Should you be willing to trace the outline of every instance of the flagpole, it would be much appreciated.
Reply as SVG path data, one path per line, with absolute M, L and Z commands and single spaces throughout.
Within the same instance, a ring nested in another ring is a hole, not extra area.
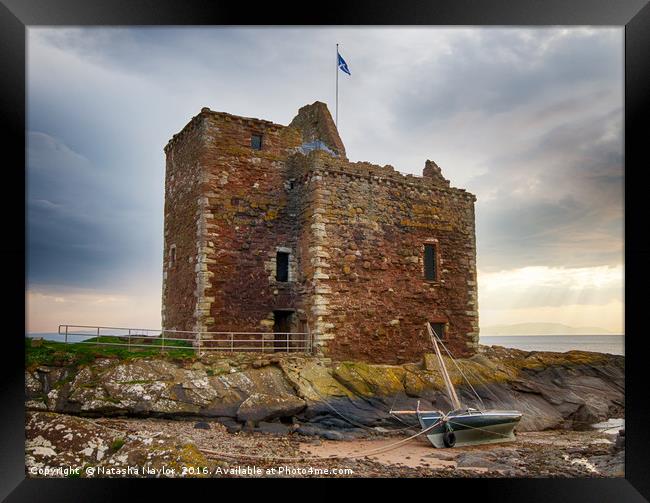
M 336 110 L 335 121 L 335 125 L 338 129 L 338 76 L 339 72 L 338 63 L 338 56 L 339 52 L 338 49 L 339 45 L 337 42 L 336 47 L 336 53 L 337 51 L 336 58 Z

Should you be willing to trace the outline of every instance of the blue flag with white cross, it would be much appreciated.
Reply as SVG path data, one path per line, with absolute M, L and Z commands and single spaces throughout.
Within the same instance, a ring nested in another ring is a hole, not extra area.
M 340 54 L 340 53 L 337 52 L 338 56 L 338 68 L 349 75 L 351 75 L 351 73 L 349 69 L 347 64 Z

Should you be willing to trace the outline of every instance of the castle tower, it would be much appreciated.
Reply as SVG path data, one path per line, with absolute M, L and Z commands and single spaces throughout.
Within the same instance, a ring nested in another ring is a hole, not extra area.
M 422 330 L 425 320 L 435 323 L 455 354 L 472 354 L 478 342 L 474 216 L 474 196 L 461 189 L 452 188 L 436 164 L 427 160 L 422 177 L 400 174 L 391 167 L 349 162 L 342 141 L 325 104 L 318 102 L 301 108 L 289 126 L 202 109 L 165 147 L 166 161 L 163 285 L 163 328 L 170 330 L 237 332 L 260 332 L 271 342 L 275 332 L 312 332 L 315 353 L 338 359 L 356 359 L 392 363 L 418 360 L 431 344 Z

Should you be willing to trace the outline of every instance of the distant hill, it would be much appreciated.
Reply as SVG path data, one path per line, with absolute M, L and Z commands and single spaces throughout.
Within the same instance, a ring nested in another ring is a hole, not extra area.
M 500 325 L 496 325 L 481 327 L 480 332 L 482 336 L 511 336 L 544 335 L 614 335 L 615 333 L 599 327 L 588 327 L 584 326 L 576 327 L 566 325 L 558 323 L 518 323 L 520 324 Z

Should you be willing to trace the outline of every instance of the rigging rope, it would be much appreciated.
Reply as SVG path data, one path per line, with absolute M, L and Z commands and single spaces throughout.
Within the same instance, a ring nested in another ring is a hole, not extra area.
M 502 405 L 503 404 L 503 400 L 499 397 L 491 390 L 489 386 L 489 382 L 483 379 L 472 371 L 469 367 L 465 367 L 465 370 L 469 373 L 476 379 L 482 383 L 484 387 L 492 396 L 495 400 L 495 402 Z M 482 400 L 481 403 L 483 403 Z
M 476 391 L 470 382 L 464 374 L 455 360 L 451 354 L 438 336 L 432 326 L 431 331 L 436 339 L 441 344 L 443 348 L 450 358 L 462 376 L 466 381 L 472 391 L 480 402 L 484 409 L 485 408 L 485 404 Z
M 490 383 L 482 378 L 478 375 L 473 372 L 468 366 L 463 365 L 455 360 L 440 338 L 436 336 L 436 337 L 445 350 L 448 355 L 456 367 L 459 371 L 461 375 L 467 382 L 470 387 L 485 409 L 485 404 L 471 384 L 469 380 L 463 373 L 459 365 L 462 365 L 468 373 L 470 373 L 475 379 L 481 383 L 484 387 L 492 396 L 495 400 L 495 402 L 501 405 L 503 404 L 503 400 L 496 395 L 490 388 L 489 385 Z
M 316 387 L 311 386 L 311 388 L 319 397 L 324 404 L 331 409 L 338 415 L 345 420 L 354 425 L 370 431 L 376 432 L 376 430 L 372 427 L 367 426 L 353 420 L 345 416 L 326 400 L 315 388 Z M 409 426 L 405 428 L 393 429 L 387 431 L 394 432 L 401 432 L 410 429 L 414 428 L 414 426 Z M 391 416 L 395 417 L 392 413 L 388 412 Z
M 393 408 L 397 400 L 397 394 L 396 394 L 392 403 L 390 409 L 388 413 L 395 419 L 401 423 L 407 426 L 404 430 L 409 429 L 413 429 L 417 427 L 417 425 L 409 425 L 397 415 L 393 412 Z

